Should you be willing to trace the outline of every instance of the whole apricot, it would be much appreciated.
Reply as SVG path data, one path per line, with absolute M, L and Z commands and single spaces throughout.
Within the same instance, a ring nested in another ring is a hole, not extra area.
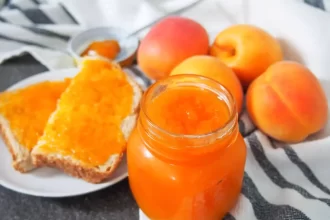
M 246 98 L 247 110 L 252 120 L 259 129 L 275 139 L 286 142 L 298 142 L 303 140 L 308 136 L 322 129 L 326 125 L 328 114 L 328 105 L 325 93 L 318 80 L 309 69 L 298 63 L 289 61 L 282 61 L 272 65 L 259 77 L 251 84 L 247 92 Z
M 187 18 L 174 16 L 172 17 L 168 17 L 162 20 L 152 28 L 141 42 L 140 46 L 137 53 L 137 60 L 140 67 L 145 74 L 152 79 L 158 80 L 168 76 L 174 67 L 185 59 L 194 55 L 208 54 L 209 41 L 207 32 L 200 24 L 193 20 Z
M 236 102 L 237 110 L 240 114 L 242 108 L 243 98 L 243 90 L 239 80 L 235 74 L 231 69 L 218 59 L 214 57 L 205 55 L 198 55 L 200 56 L 195 56 L 188 58 L 175 67 L 172 71 L 170 75 L 187 74 L 195 74 L 204 76 L 213 79 L 217 81 L 229 90 L 229 91 L 233 96 Z
M 247 88 L 250 83 L 267 69 L 272 64 L 283 59 L 282 51 L 279 42 L 272 36 L 262 29 L 251 25 L 239 24 L 230 27 L 224 30 L 217 35 L 210 49 L 210 55 L 217 57 L 231 68 L 236 73 L 244 88 Z

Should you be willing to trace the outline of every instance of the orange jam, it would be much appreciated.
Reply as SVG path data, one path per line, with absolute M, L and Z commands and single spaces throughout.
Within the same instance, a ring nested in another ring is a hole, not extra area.
M 106 40 L 102 41 L 95 41 L 90 44 L 81 54 L 81 56 L 96 55 L 90 53 L 95 53 L 98 55 L 112 60 L 116 58 L 116 57 L 120 51 L 120 47 L 119 43 L 115 40 Z
M 8 121 L 15 138 L 19 144 L 30 150 L 34 147 L 38 139 L 43 133 L 44 128 L 47 121 L 52 112 L 55 110 L 57 101 L 70 82 L 70 80 L 68 79 L 64 81 L 54 82 L 48 82 L 48 81 L 35 84 L 22 89 L 0 93 L 0 115 L 4 117 Z
M 118 66 L 108 62 L 100 60 L 87 60 L 84 64 L 82 70 L 76 75 L 68 88 L 62 95 L 52 123 L 47 124 L 44 134 L 40 141 L 45 141 L 45 145 L 41 146 L 41 150 L 52 152 L 72 157 L 88 165 L 93 166 L 103 165 L 108 160 L 111 155 L 121 153 L 126 149 L 126 141 L 120 128 L 122 120 L 127 117 L 131 111 L 133 99 L 133 89 L 127 80 L 125 73 Z
M 152 103 L 148 109 L 146 109 L 151 120 L 160 127 L 173 133 L 180 134 L 202 134 L 212 132 L 223 125 L 228 121 L 230 116 L 226 103 L 218 100 L 217 95 L 206 90 L 202 90 L 199 88 L 189 87 L 184 89 L 176 88 L 169 90 L 165 93 L 163 93 L 153 100 Z
M 182 220 L 199 219 L 208 220 L 221 219 L 235 204 L 241 191 L 246 155 L 246 148 L 244 140 L 238 131 L 237 111 L 232 97 L 226 89 L 216 82 L 204 77 L 193 75 L 176 75 L 157 82 L 147 90 L 142 99 L 139 121 L 128 142 L 127 156 L 128 164 L 129 182 L 133 195 L 142 211 L 151 219 Z

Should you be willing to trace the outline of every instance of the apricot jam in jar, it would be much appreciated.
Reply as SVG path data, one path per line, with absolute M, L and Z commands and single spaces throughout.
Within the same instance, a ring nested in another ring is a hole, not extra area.
M 246 154 L 246 145 L 238 130 L 238 116 L 233 98 L 226 88 L 217 82 L 205 77 L 193 75 L 176 75 L 157 82 L 148 89 L 141 100 L 141 109 L 138 123 L 129 140 L 127 151 L 129 182 L 132 193 L 141 210 L 151 219 L 182 220 L 196 219 L 211 220 L 221 219 L 235 204 L 239 196 L 242 184 Z

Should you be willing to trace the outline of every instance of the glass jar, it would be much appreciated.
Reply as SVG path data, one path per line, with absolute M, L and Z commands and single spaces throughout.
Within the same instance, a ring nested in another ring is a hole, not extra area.
M 137 125 L 129 139 L 127 151 L 129 182 L 132 193 L 141 210 L 151 219 L 182 220 L 199 219 L 208 220 L 221 219 L 235 204 L 241 191 L 246 155 L 246 145 L 238 129 L 238 116 L 233 98 L 226 88 L 217 82 L 205 77 L 192 75 L 171 76 L 164 80 L 158 81 L 146 91 L 141 101 L 140 114 Z M 195 114 L 205 114 L 220 111 L 223 117 L 215 117 L 203 124 L 199 123 L 197 129 L 192 126 L 183 127 L 188 131 L 179 133 L 176 129 L 179 125 L 186 123 L 190 116 L 191 110 L 199 108 L 203 109 L 209 107 L 213 109 L 196 111 Z M 184 94 L 191 94 L 193 102 L 197 102 L 199 107 L 194 107 L 188 111 L 187 105 Z M 181 111 L 190 115 L 188 117 L 181 116 L 171 121 L 171 111 Z M 172 99 L 178 101 L 178 105 L 173 108 L 165 109 L 166 103 L 170 103 Z M 212 95 L 217 98 L 209 103 L 205 101 L 208 95 Z M 211 125 L 212 131 L 205 132 L 202 128 L 206 126 Z M 213 122 L 219 120 L 225 122 L 216 127 Z M 170 123 L 177 123 L 172 128 Z M 157 97 L 161 102 L 156 102 Z M 220 109 L 221 105 L 225 109 Z M 215 104 L 219 104 L 217 108 Z

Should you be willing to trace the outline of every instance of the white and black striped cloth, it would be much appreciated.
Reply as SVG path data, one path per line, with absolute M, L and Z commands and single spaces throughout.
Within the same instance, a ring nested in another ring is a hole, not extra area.
M 307 141 L 299 144 L 286 146 L 270 139 L 256 129 L 250 121 L 245 111 L 240 118 L 239 124 L 241 132 L 244 136 L 248 147 L 248 152 L 244 180 L 244 185 L 237 206 L 224 218 L 228 220 L 289 220 L 293 219 L 306 220 L 330 220 L 330 146 L 324 140 L 330 138 L 327 132 L 320 133 Z M 48 70 L 71 67 L 74 65 L 71 58 L 65 52 L 68 39 L 74 34 L 81 30 L 78 21 L 63 4 L 38 0 L 12 0 L 0 13 L 0 63 L 10 62 L 15 65 L 15 59 L 24 53 L 32 56 L 31 62 L 36 62 L 43 66 L 43 70 Z M 5 72 L 0 72 L 0 90 L 3 90 L 27 76 L 14 77 Z M 137 65 L 127 70 L 138 79 L 140 83 L 149 86 L 150 82 L 139 69 Z M 305 2 L 323 10 L 330 5 L 328 0 L 305 0 Z

